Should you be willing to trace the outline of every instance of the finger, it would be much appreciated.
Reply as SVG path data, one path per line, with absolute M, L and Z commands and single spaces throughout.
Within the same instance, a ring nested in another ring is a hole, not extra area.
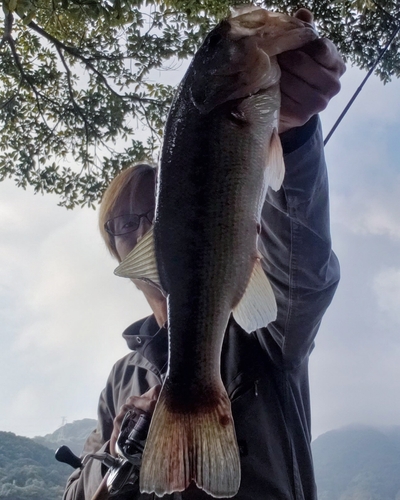
M 135 406 L 139 401 L 143 399 L 150 400 L 157 400 L 161 389 L 161 385 L 156 385 L 140 396 L 131 396 L 127 398 L 126 403 Z
M 313 15 L 311 11 L 305 8 L 300 8 L 293 16 L 300 20 L 306 22 L 310 24 L 314 24 L 314 19 Z
M 282 74 L 281 87 L 282 101 L 281 103 L 282 113 L 291 115 L 296 110 L 301 115 L 300 118 L 308 118 L 305 115 L 311 116 L 325 109 L 331 97 L 332 92 L 321 91 L 319 88 L 316 88 L 300 79 L 295 75 L 286 72 Z
M 122 423 L 122 422 L 124 418 L 128 411 L 133 411 L 133 413 L 135 409 L 134 406 L 126 404 L 122 405 L 118 413 L 115 417 L 113 421 L 114 429 L 117 429 L 118 433 Z M 132 414 L 132 418 L 135 418 L 136 414 Z
M 150 399 L 158 399 L 159 394 L 161 390 L 161 385 L 159 384 L 155 386 L 154 386 L 145 393 L 143 395 L 144 397 L 148 397 Z
M 300 126 L 307 122 L 312 116 L 324 110 L 328 105 L 330 98 L 328 94 L 324 92 L 314 88 L 294 75 L 286 72 L 282 76 L 281 101 L 280 130 Z
M 139 410 L 146 412 L 153 413 L 159 394 L 161 389 L 161 385 L 157 385 L 153 387 L 148 391 L 140 396 L 131 396 L 127 399 L 126 404 L 134 407 Z
M 104 477 L 102 481 L 94 494 L 92 498 L 92 500 L 108 500 L 110 494 L 108 488 L 107 481 L 109 476 L 108 472 Z
M 132 411 L 131 418 L 135 420 L 136 414 L 135 410 L 133 406 L 128 404 L 125 404 L 120 407 L 119 413 L 116 416 L 113 421 L 113 431 L 110 440 L 110 452 L 113 456 L 117 455 L 115 448 L 116 443 L 121 429 L 122 423 L 128 411 Z
M 329 40 L 325 38 L 320 38 L 306 44 L 298 50 L 308 55 L 317 63 L 326 68 L 336 71 L 339 77 L 342 76 L 346 69 L 345 63 L 333 43 Z
M 116 418 L 117 418 L 122 415 L 122 417 L 124 417 L 128 411 L 134 411 L 135 407 L 136 406 L 132 403 L 128 402 L 128 399 L 126 403 L 120 407 L 119 412 Z
M 302 91 L 304 93 L 308 91 L 307 87 L 315 89 L 331 98 L 339 92 L 340 88 L 339 78 L 336 72 L 321 65 L 307 54 L 301 51 L 291 51 L 280 55 L 279 62 L 282 71 L 281 82 L 281 91 L 288 93 Z
M 130 408 L 134 408 L 142 412 L 147 412 L 152 413 L 154 410 L 157 400 L 156 398 L 150 398 L 142 396 L 140 397 L 132 396 L 127 400 L 128 404 L 127 405 L 123 405 Z
M 297 94 L 282 92 L 282 113 L 290 115 L 296 110 L 301 114 L 301 118 L 307 118 L 324 110 L 329 102 L 329 98 L 325 95 L 307 86 L 303 86 L 301 89 L 299 86 Z

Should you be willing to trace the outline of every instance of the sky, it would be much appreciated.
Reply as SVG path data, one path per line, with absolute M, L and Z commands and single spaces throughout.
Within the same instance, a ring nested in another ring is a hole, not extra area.
M 51 433 L 64 423 L 84 418 L 95 418 L 98 398 L 114 362 L 129 352 L 120 334 L 130 323 L 149 314 L 149 307 L 141 295 L 129 281 L 113 276 L 116 263 L 103 245 L 97 226 L 97 212 L 88 208 L 69 211 L 57 206 L 58 199 L 52 195 L 34 195 L 30 188 L 25 191 L 6 180 L 0 185 L 0 430 L 30 437 Z M 398 425 L 400 421 L 400 95 L 400 82 L 396 80 L 385 86 L 374 76 L 366 86 L 328 144 L 325 151 L 330 176 L 332 233 L 333 245 L 341 263 L 342 278 L 334 300 L 323 321 L 310 362 L 313 438 L 332 429 L 355 423 L 378 426 Z M 342 80 L 342 91 L 321 115 L 325 136 L 364 76 L 363 72 L 350 68 Z

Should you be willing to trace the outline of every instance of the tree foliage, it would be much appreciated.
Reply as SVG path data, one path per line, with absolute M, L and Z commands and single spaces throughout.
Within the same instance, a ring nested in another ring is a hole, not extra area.
M 57 462 L 54 457 L 54 452 L 34 442 L 30 439 L 7 432 L 0 432 L 0 498 L 10 500 L 61 500 L 67 479 L 72 470 L 68 465 Z
M 93 206 L 116 173 L 137 161 L 154 161 L 174 89 L 165 79 L 165 68 L 179 67 L 179 62 L 192 56 L 206 33 L 219 19 L 227 14 L 232 0 L 1 0 L 3 5 L 3 23 L 0 45 L 0 181 L 10 176 L 21 188 L 31 184 L 36 192 L 54 192 L 59 195 L 61 204 L 68 208 L 87 204 Z M 305 0 L 300 4 L 295 0 L 267 0 L 264 5 L 275 10 L 292 13 L 300 6 L 307 7 L 314 12 L 321 35 L 330 37 L 349 61 L 362 68 L 369 67 L 396 27 L 400 5 L 393 0 Z M 399 42 L 395 40 L 376 71 L 384 81 L 400 74 Z

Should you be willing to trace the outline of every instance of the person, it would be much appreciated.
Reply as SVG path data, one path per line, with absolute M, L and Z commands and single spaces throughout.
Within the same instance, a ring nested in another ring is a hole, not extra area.
M 339 279 L 339 263 L 332 250 L 329 225 L 328 185 L 321 130 L 318 114 L 340 90 L 340 79 L 346 68 L 334 45 L 326 39 L 318 39 L 295 51 L 280 54 L 282 100 L 279 129 L 287 172 L 282 187 L 278 192 L 268 191 L 262 213 L 260 243 L 264 269 L 274 286 L 278 307 L 278 317 L 273 323 L 250 334 L 245 334 L 232 318 L 229 322 L 224 340 L 221 359 L 221 375 L 231 401 L 240 453 L 242 477 L 239 493 L 234 497 L 240 500 L 315 500 L 317 496 L 312 463 L 308 362 L 322 318 L 334 295 Z M 146 282 L 134 280 L 145 296 L 154 314 L 129 326 L 123 333 L 131 352 L 115 364 L 100 398 L 98 409 L 98 426 L 85 443 L 83 454 L 106 451 L 116 456 L 115 446 L 124 416 L 129 409 L 152 414 L 168 363 L 167 311 L 165 298 L 159 290 Z M 151 226 L 155 208 L 156 169 L 150 165 L 140 164 L 124 170 L 112 182 L 103 197 L 99 217 L 101 233 L 112 255 L 119 261 L 123 260 Z M 70 476 L 63 500 L 90 500 L 105 476 L 105 467 L 94 459 Z M 180 495 L 167 495 L 163 498 L 201 499 L 210 497 L 193 486 Z M 117 494 L 116 499 L 148 499 L 157 497 L 137 491 L 125 496 Z M 312 13 L 302 8 L 295 16 L 312 23 Z

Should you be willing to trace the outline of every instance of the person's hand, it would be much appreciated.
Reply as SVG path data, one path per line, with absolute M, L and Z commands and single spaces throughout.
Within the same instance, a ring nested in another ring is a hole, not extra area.
M 116 444 L 120 431 L 122 422 L 126 414 L 130 410 L 135 410 L 139 413 L 147 413 L 152 415 L 160 392 L 161 386 L 157 384 L 141 396 L 132 396 L 127 399 L 125 404 L 121 406 L 119 412 L 114 420 L 114 426 L 111 438 L 110 439 L 110 454 L 117 457 Z
M 345 64 L 332 42 L 324 38 L 319 38 L 296 50 L 284 52 L 277 57 L 282 72 L 280 85 L 281 89 L 281 104 L 279 133 L 304 125 L 313 116 L 325 109 L 331 98 L 339 92 L 340 88 L 339 80 L 345 71 Z M 313 14 L 306 9 L 300 9 L 295 15 L 298 19 L 313 24 Z

